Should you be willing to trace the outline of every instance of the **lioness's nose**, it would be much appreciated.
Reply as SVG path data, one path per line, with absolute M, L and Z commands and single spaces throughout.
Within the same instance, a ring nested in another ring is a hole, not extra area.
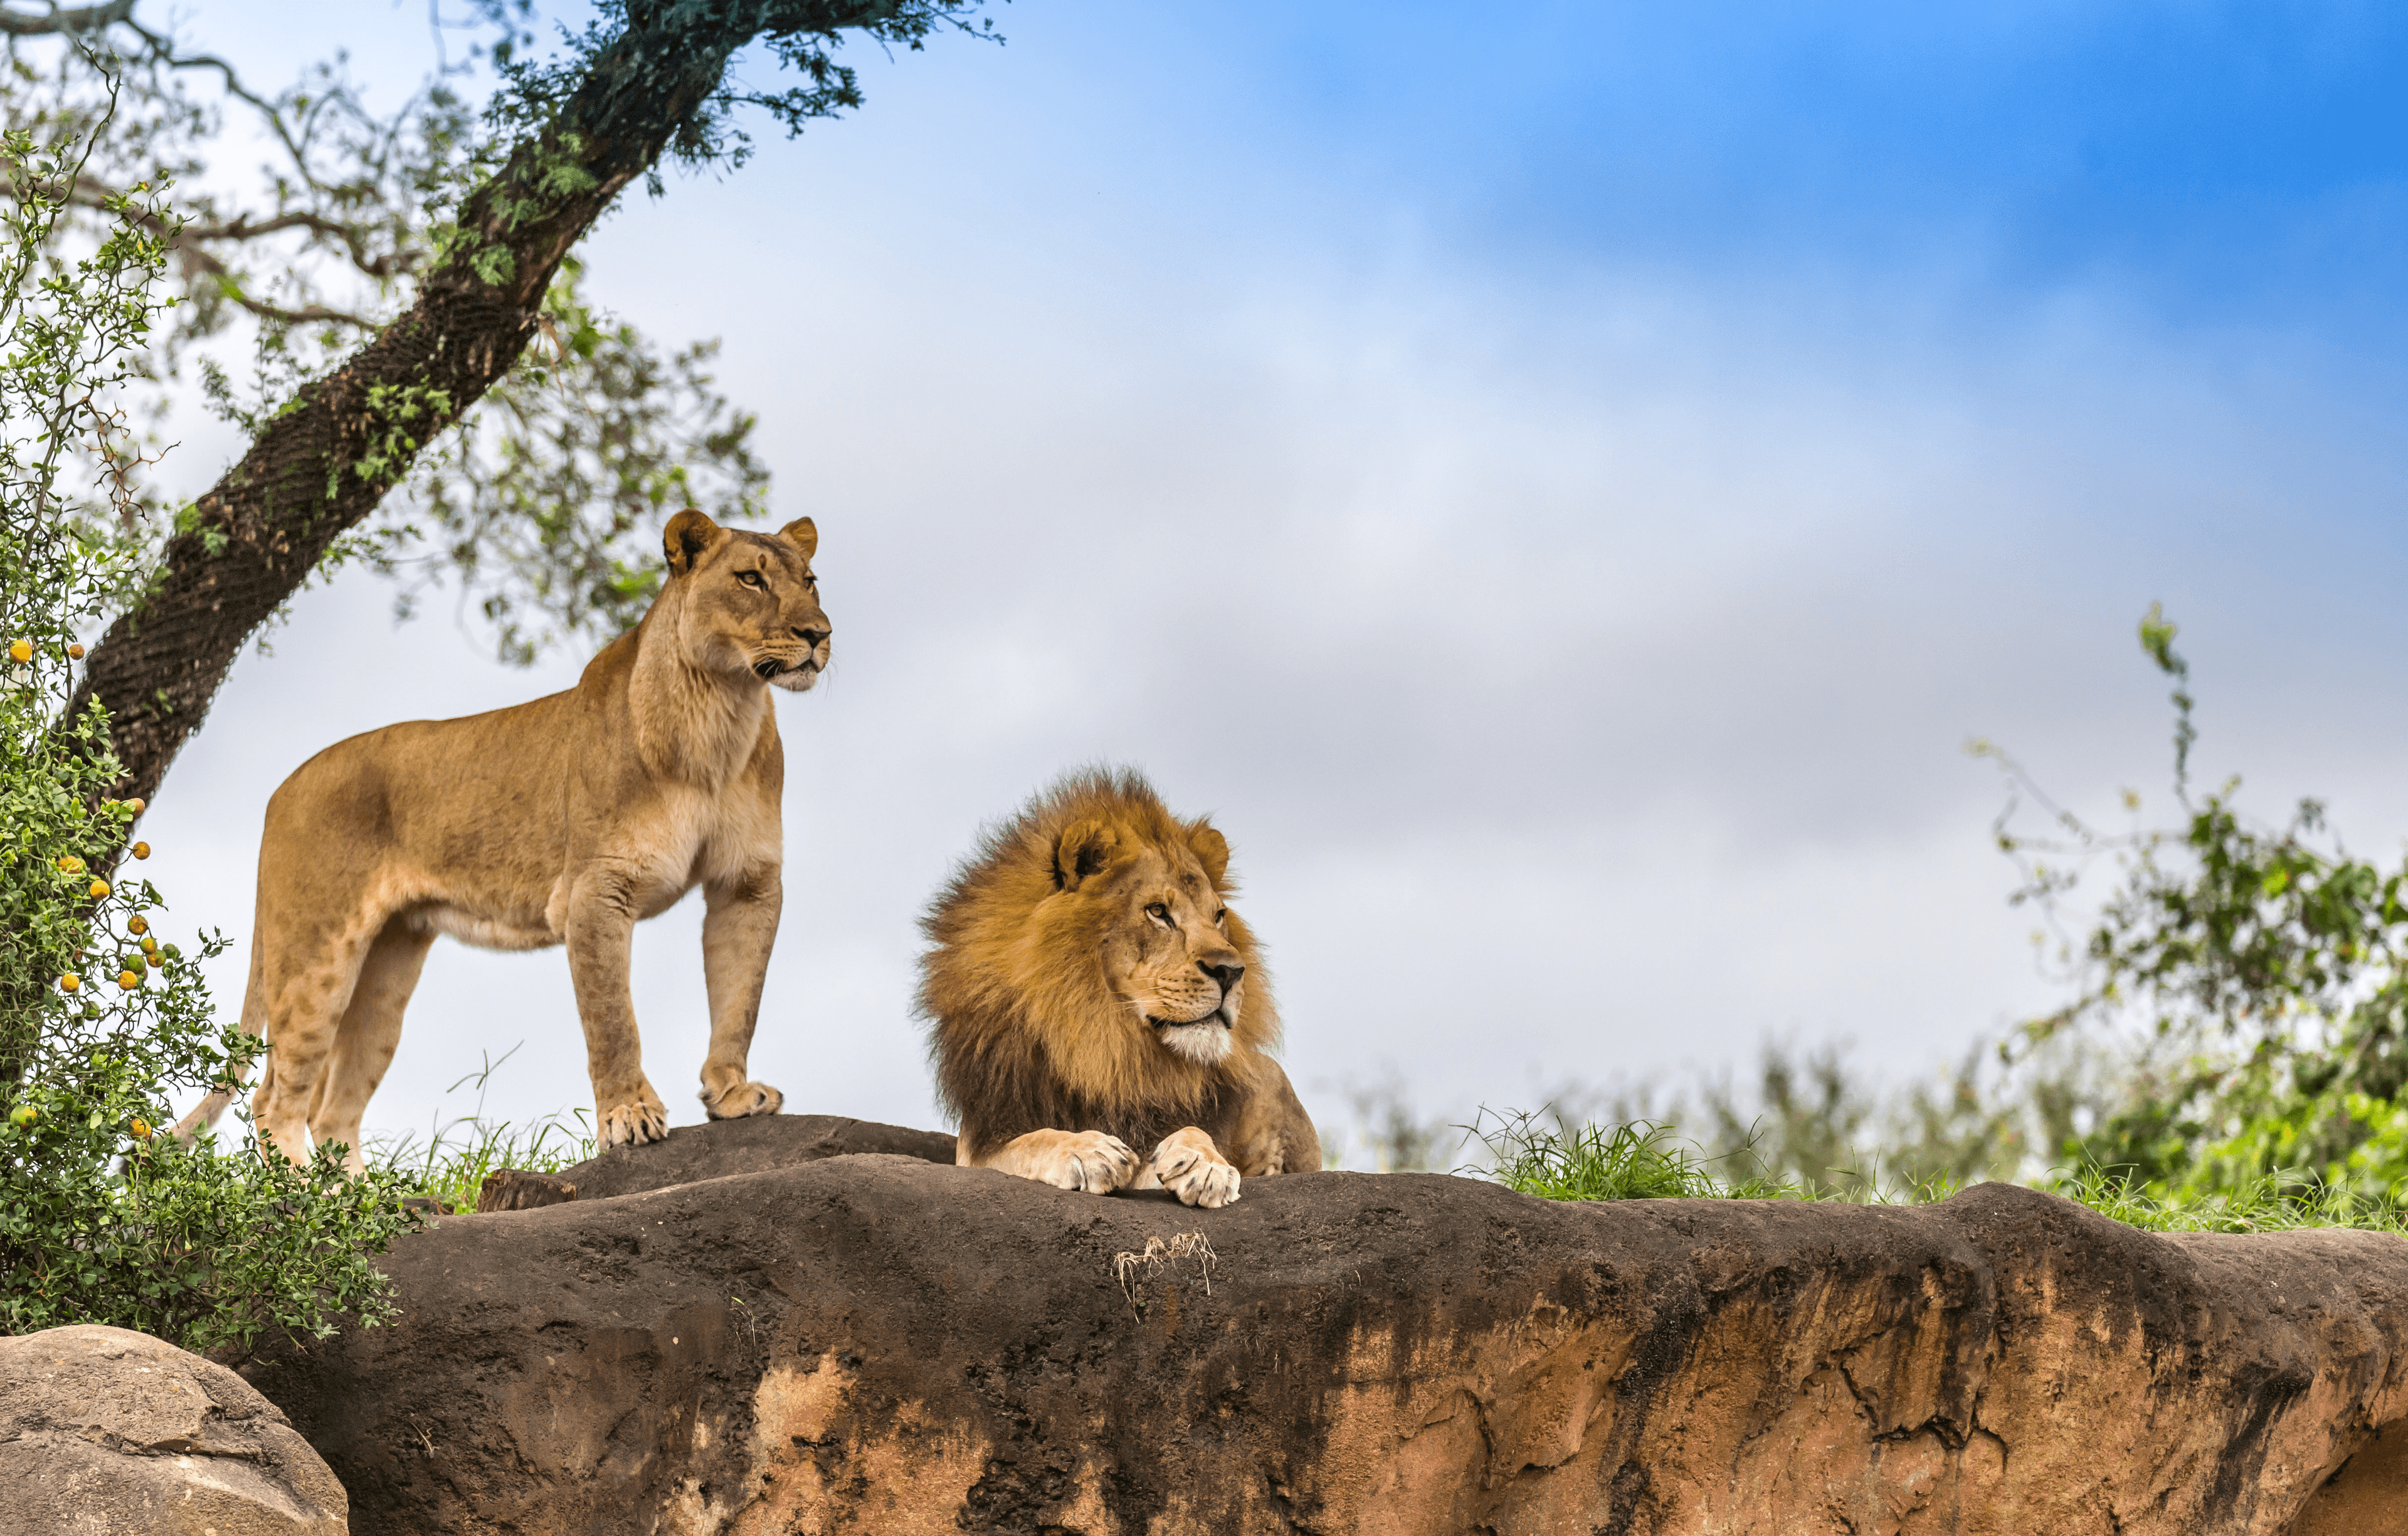
M 1200 964 L 1199 969 L 1218 982 L 1225 996 L 1237 986 L 1244 974 L 1246 968 L 1241 964 Z
M 807 647 L 814 648 L 830 634 L 827 628 L 801 627 L 793 627 L 791 633 L 805 643 Z

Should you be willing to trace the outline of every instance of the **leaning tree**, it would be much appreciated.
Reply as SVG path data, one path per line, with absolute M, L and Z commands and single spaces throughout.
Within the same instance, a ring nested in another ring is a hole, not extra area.
M 663 164 L 741 161 L 747 144 L 736 116 L 751 107 L 791 131 L 860 103 L 856 75 L 834 57 L 848 34 L 916 50 L 940 28 L 993 34 L 972 0 L 601 0 L 589 25 L 538 59 L 516 0 L 483 0 L 499 85 L 480 119 L 437 83 L 393 119 L 374 119 L 334 68 L 273 99 L 253 93 L 232 65 L 136 24 L 131 0 L 36 14 L 0 9 L 0 36 L 71 35 L 78 58 L 144 77 L 153 112 L 132 115 L 123 164 L 160 161 L 208 125 L 177 78 L 197 70 L 222 80 L 227 97 L 259 111 L 291 164 L 274 178 L 274 206 L 258 212 L 204 206 L 171 236 L 193 301 L 165 353 L 236 312 L 258 321 L 268 396 L 245 405 L 214 363 L 201 363 L 208 391 L 251 434 L 248 448 L 204 494 L 169 513 L 143 582 L 90 653 L 67 718 L 103 704 L 122 772 L 115 794 L 148 799 L 208 708 L 240 649 L 325 562 L 351 553 L 389 561 L 406 528 L 363 541 L 370 518 L 414 473 L 438 530 L 497 529 L 517 538 L 523 568 L 483 575 L 503 650 L 524 657 L 543 628 L 609 627 L 641 607 L 652 579 L 618 545 L 646 498 L 686 490 L 690 462 L 712 473 L 722 498 L 738 507 L 757 501 L 764 476 L 743 443 L 750 421 L 711 392 L 696 348 L 665 360 L 631 332 L 599 320 L 576 293 L 574 246 L 633 181 L 661 192 Z M 259 255 L 279 235 L 333 261 L 396 311 L 336 304 Z M 728 78 L 736 55 L 760 44 L 788 78 L 775 91 L 746 90 Z M 512 373 L 539 335 L 535 356 L 579 389 L 523 388 Z M 9 101 L 12 119 L 46 109 L 64 129 L 79 126 L 64 91 L 53 102 Z M 605 505 L 599 521 L 560 516 L 582 493 Z M 97 178 L 77 199 L 102 205 L 124 192 Z M 112 460 L 103 475 L 137 475 L 143 466 Z M 465 561 L 487 540 L 452 537 Z M 19 67 L 12 91 L 48 78 Z M 297 336 L 328 354 L 313 367 Z M 537 591 L 508 585 L 532 569 Z

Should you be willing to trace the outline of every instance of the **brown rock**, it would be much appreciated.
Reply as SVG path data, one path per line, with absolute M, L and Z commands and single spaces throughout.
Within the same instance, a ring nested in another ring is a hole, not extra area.
M 1099 1198 L 903 1156 L 844 1156 L 544 1210 L 451 1219 L 394 1248 L 404 1320 L 252 1372 L 346 1479 L 361 1530 L 1227 1532 L 1981 1532 L 2074 1536 L 2397 1530 L 2408 1476 L 2408 1242 L 2367 1232 L 2161 1238 L 2030 1190 L 1990 1185 L 1921 1209 L 1739 1202 L 1541 1202 L 1464 1177 L 1316 1173 L 1250 1181 L 1239 1204 L 1201 1213 L 1157 1195 Z M 679 1133 L 698 1148 L 748 1128 L 737 1122 Z
M 234 1372 L 143 1333 L 87 1324 L 0 1339 L 0 1536 L 338 1536 L 347 1530 L 347 1499 L 333 1473 L 272 1405 Z
M 476 1209 L 479 1214 L 541 1208 L 575 1200 L 580 1192 L 576 1185 L 563 1176 L 506 1168 L 494 1170 L 481 1181 Z
M 896 1154 L 951 1165 L 954 1159 L 954 1138 L 947 1135 L 839 1116 L 775 1115 L 735 1119 L 673 1129 L 662 1142 L 617 1149 L 561 1171 L 557 1176 L 577 1186 L 581 1200 L 604 1199 L 732 1174 L 753 1173 L 840 1156 L 868 1153 Z

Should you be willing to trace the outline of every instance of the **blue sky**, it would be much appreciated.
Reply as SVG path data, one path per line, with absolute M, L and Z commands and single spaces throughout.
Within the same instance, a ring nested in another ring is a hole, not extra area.
M 2204 775 L 2242 770 L 2263 815 L 2320 792 L 2354 847 L 2389 859 L 2408 828 L 2401 533 L 2401 69 L 2408 21 L 2372 7 L 1526 6 L 1474 30 L 1459 7 L 1030 4 L 999 8 L 1004 48 L 949 37 L 891 62 L 855 48 L 871 99 L 860 114 L 624 206 L 587 242 L 595 296 L 666 341 L 723 336 L 723 382 L 760 415 L 781 515 L 818 518 L 838 662 L 825 690 L 781 704 L 789 747 L 789 906 L 756 1060 L 795 1106 L 936 1124 L 908 999 L 918 907 L 973 833 L 1061 768 L 1097 759 L 1143 763 L 1178 806 L 1217 811 L 1272 949 L 1298 1084 L 1338 1128 L 1346 1087 L 1394 1071 L 1430 1113 L 1532 1102 L 1550 1087 L 1745 1069 L 1761 1038 L 1842 1039 L 1893 1079 L 1927 1070 L 2049 1001 L 1986 833 L 1999 789 L 1959 748 L 1975 733 L 2009 742 L 2070 801 L 2103 813 L 2127 784 L 2164 802 L 2164 691 L 2131 640 L 2140 611 L 2162 599 L 2199 668 Z M 328 741 L 403 717 L 466 713 L 568 685 L 580 657 L 510 673 L 437 618 L 394 631 L 369 578 L 300 601 L 273 657 L 247 659 L 152 813 L 160 881 L 187 911 L 241 932 L 260 806 L 281 775 Z M 465 1060 L 528 1040 L 493 1093 L 514 1115 L 575 1104 L 586 1091 L 561 960 L 442 950 L 371 1123 L 423 1126 Z M 198 6 L 189 34 L 272 78 L 341 44 L 397 96 L 429 60 L 423 10 Z M 638 997 L 656 1083 L 685 1116 L 702 1024 L 691 910 L 638 940 Z M 228 446 L 195 429 L 181 473 L 211 476 Z

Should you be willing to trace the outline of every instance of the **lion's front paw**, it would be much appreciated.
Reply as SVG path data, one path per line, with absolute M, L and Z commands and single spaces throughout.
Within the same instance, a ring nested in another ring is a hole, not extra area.
M 746 1081 L 714 1098 L 711 1090 L 707 1085 L 699 1093 L 710 1119 L 725 1119 L 779 1113 L 782 1105 L 782 1092 L 764 1083 Z
M 1238 1168 L 1221 1156 L 1207 1133 L 1194 1127 L 1168 1135 L 1157 1147 L 1150 1169 L 1155 1181 L 1175 1194 L 1182 1204 L 1216 1210 L 1240 1199 L 1240 1176 Z
M 598 1116 L 597 1138 L 603 1149 L 660 1141 L 667 1132 L 666 1108 L 647 1084 L 638 1098 L 609 1105 Z
M 1119 1138 L 1101 1132 L 1059 1132 L 1060 1141 L 1037 1158 L 1031 1176 L 1059 1188 L 1105 1195 L 1134 1181 L 1140 1168 L 1140 1159 Z

